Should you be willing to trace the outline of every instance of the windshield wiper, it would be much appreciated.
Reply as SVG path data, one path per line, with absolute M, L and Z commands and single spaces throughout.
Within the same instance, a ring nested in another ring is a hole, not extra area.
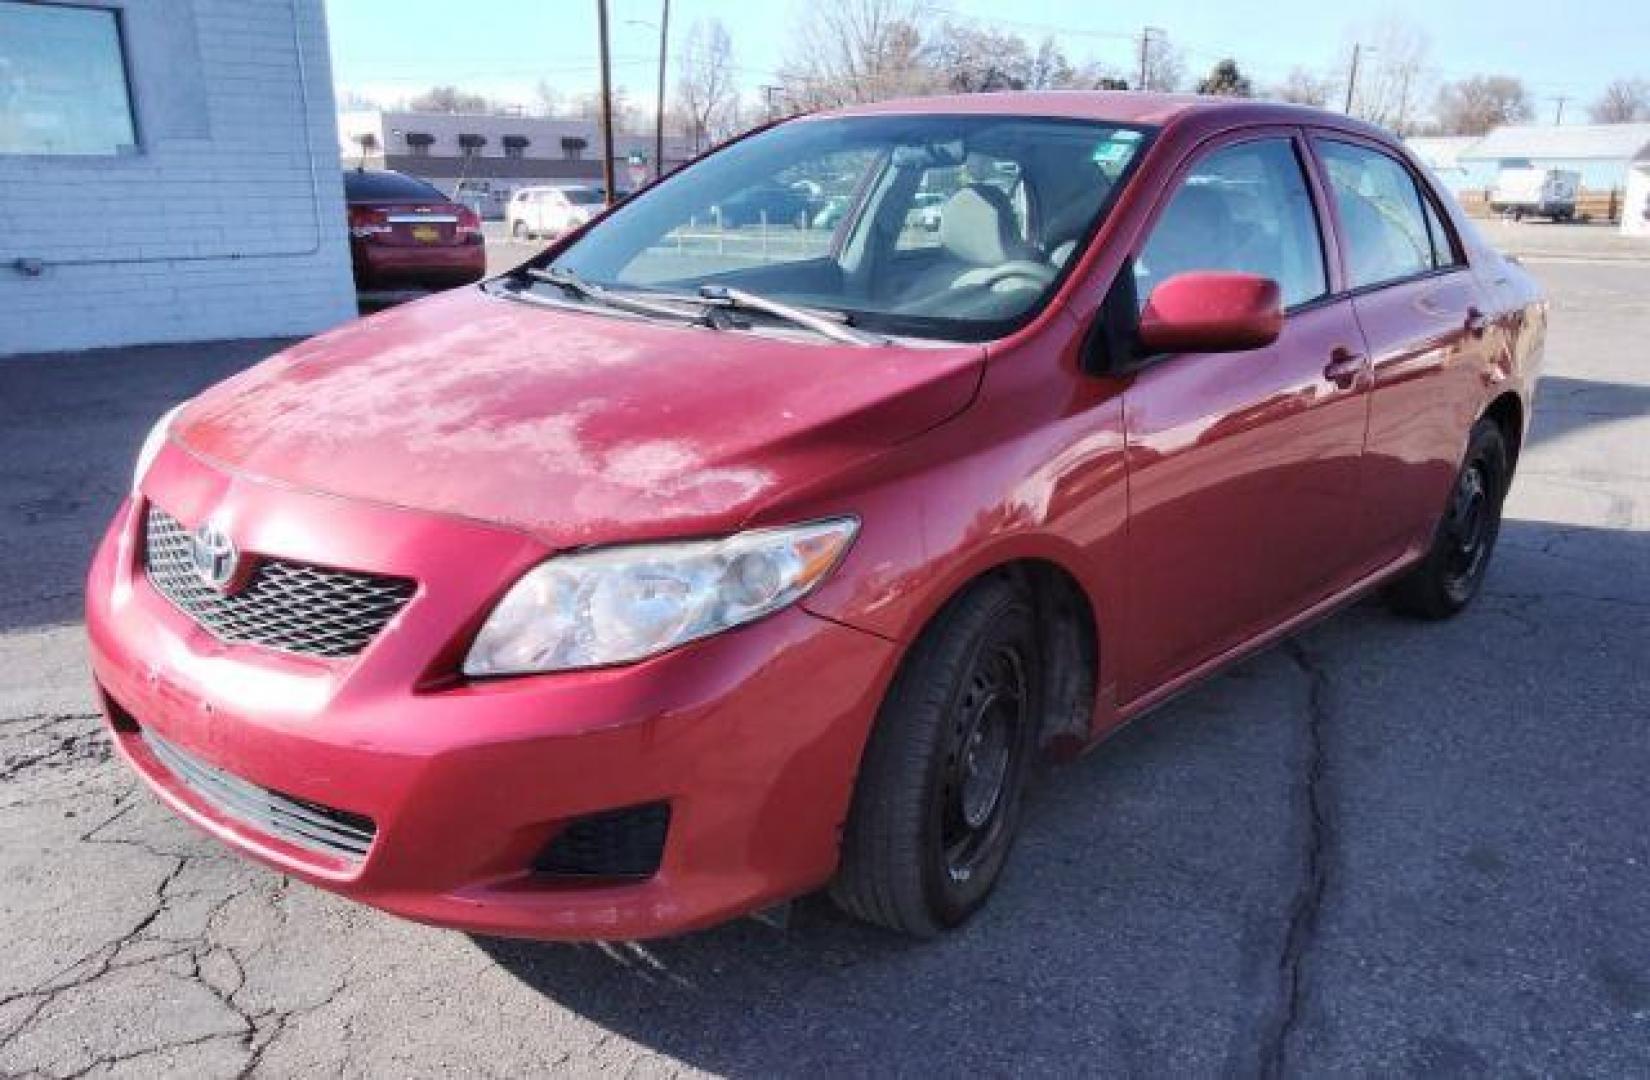
M 741 309 L 763 313 L 804 328 L 837 341 L 858 346 L 886 345 L 890 342 L 888 338 L 855 329 L 828 314 L 794 306 L 736 288 L 707 284 L 699 286 L 698 293 L 701 300 L 712 307 L 727 310 Z
M 589 283 L 570 271 L 554 266 L 547 269 L 532 267 L 527 269 L 528 277 L 555 285 L 574 295 L 595 303 L 636 314 L 667 318 L 715 327 L 713 322 L 703 314 L 663 304 L 657 304 L 614 293 L 600 286 Z

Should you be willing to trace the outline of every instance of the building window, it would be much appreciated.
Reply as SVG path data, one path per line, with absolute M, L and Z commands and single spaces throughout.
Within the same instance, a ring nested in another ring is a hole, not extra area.
M 0 0 L 0 155 L 54 155 L 113 156 L 135 153 L 137 141 L 119 15 L 113 10 L 11 0 Z
M 480 157 L 482 148 L 486 142 L 486 138 L 478 134 L 459 134 L 457 140 L 462 156 L 468 158 Z
M 587 146 L 587 141 L 581 137 L 573 136 L 564 136 L 560 142 L 565 159 L 575 161 L 580 159 Z
M 505 135 L 501 140 L 506 158 L 519 160 L 525 158 L 525 151 L 530 141 L 525 136 L 515 135 Z
M 427 133 L 417 132 L 408 132 L 403 136 L 410 156 L 417 157 L 430 157 L 430 149 L 435 137 Z

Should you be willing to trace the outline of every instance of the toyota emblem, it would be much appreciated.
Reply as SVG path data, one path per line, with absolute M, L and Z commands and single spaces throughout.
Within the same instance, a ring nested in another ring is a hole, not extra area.
M 191 538 L 191 559 L 195 572 L 202 582 L 219 592 L 227 592 L 239 569 L 240 557 L 234 542 L 220 526 L 209 522 L 196 529 Z

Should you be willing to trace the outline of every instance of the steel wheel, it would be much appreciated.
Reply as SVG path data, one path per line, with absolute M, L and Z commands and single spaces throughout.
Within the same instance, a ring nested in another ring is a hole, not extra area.
M 1007 861 L 1017 829 L 1042 715 L 1042 656 L 1031 601 L 1016 583 L 1005 577 L 980 581 L 949 604 L 923 634 L 904 663 L 884 703 L 866 749 L 843 840 L 842 861 L 830 893 L 841 907 L 862 919 L 923 938 L 963 922 L 986 901 Z
M 968 881 L 1000 838 L 1009 789 L 1021 773 L 1019 760 L 1030 702 L 1023 655 L 1014 644 L 1004 644 L 979 658 L 955 710 L 943 781 L 938 793 L 939 832 L 946 872 L 955 881 Z

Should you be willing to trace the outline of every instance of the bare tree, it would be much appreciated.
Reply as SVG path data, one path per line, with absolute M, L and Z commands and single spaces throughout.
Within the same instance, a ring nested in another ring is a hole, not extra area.
M 450 85 L 439 85 L 411 99 L 408 104 L 412 110 L 421 112 L 465 114 L 486 113 L 491 106 L 483 95 L 466 93 Z
M 544 117 L 554 117 L 557 113 L 561 103 L 561 97 L 558 91 L 545 79 L 539 79 L 535 88 L 535 109 L 536 115 Z
M 780 80 L 792 105 L 804 110 L 934 92 L 945 85 L 923 59 L 924 12 L 919 0 L 840 0 L 818 6 L 800 23 L 789 57 L 780 69 Z
M 1608 85 L 1600 97 L 1589 108 L 1591 118 L 1595 123 L 1610 124 L 1650 121 L 1650 79 L 1638 78 L 1625 78 L 1615 80 Z
M 640 111 L 630 98 L 628 90 L 621 86 L 614 86 L 612 92 L 612 122 L 616 131 L 627 134 L 639 134 L 645 131 L 640 119 Z M 598 91 L 590 91 L 579 95 L 571 101 L 570 115 L 578 119 L 598 124 L 601 116 L 601 97 Z
M 1445 85 L 1440 89 L 1435 110 L 1440 131 L 1444 134 L 1484 135 L 1497 126 L 1528 121 L 1534 114 L 1528 90 L 1520 79 L 1509 76 L 1475 76 Z
M 1031 57 L 1025 40 L 1014 33 L 948 22 L 941 27 L 925 50 L 924 60 L 931 64 L 947 89 L 960 93 L 970 93 L 1026 89 Z
M 1186 75 L 1184 53 L 1161 34 L 1150 41 L 1147 49 L 1145 65 L 1145 78 L 1141 86 L 1142 90 L 1164 93 L 1174 93 L 1182 88 Z
M 1330 101 L 1334 90 L 1333 79 L 1318 75 L 1304 68 L 1297 66 L 1292 68 L 1285 80 L 1271 91 L 1269 96 L 1278 101 L 1324 108 Z
M 1086 84 L 1084 77 L 1070 62 L 1052 36 L 1045 36 L 1035 53 L 1031 54 L 1026 72 L 1026 88 L 1031 90 L 1084 88 Z
M 688 135 L 692 141 L 694 152 L 727 138 L 738 129 L 738 98 L 734 75 L 732 43 L 727 29 L 720 19 L 695 21 L 690 30 L 678 63 L 681 72 L 677 88 L 678 108 L 686 119 Z
M 1415 25 L 1396 16 L 1389 16 L 1373 24 L 1359 28 L 1353 35 L 1359 46 L 1360 60 L 1352 108 L 1353 115 L 1403 134 L 1415 123 L 1431 88 L 1430 43 L 1425 33 Z M 1352 45 L 1349 41 L 1341 70 L 1350 74 Z

